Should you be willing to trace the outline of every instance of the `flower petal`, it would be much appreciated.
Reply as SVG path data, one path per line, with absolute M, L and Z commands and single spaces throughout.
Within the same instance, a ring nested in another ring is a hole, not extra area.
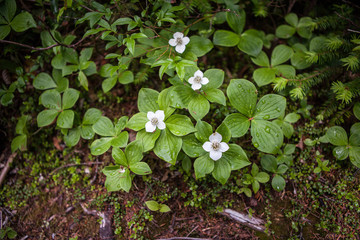
M 190 84 L 194 84 L 194 77 L 190 77 L 188 80 L 188 81 Z
M 211 142 L 208 141 L 204 143 L 203 146 L 202 146 L 205 151 L 210 152 L 213 150 Z
M 176 46 L 177 44 L 176 39 L 171 39 L 170 38 L 169 43 L 171 46 Z
M 201 88 L 202 85 L 199 83 L 193 83 L 195 84 L 191 84 L 193 85 L 191 86 L 193 90 L 197 90 Z
M 159 121 L 157 125 L 157 127 L 161 130 L 165 129 L 166 128 L 166 124 L 162 121 Z
M 203 72 L 201 70 L 197 70 L 194 74 L 194 77 L 198 76 L 202 78 L 203 76 Z
M 204 85 L 206 85 L 208 82 L 209 84 L 209 82 L 208 78 L 204 77 L 201 79 L 201 84 Z
M 178 44 L 175 48 L 176 52 L 181 53 L 183 53 L 185 50 L 185 45 L 183 44 L 179 45 Z
M 152 125 L 151 121 L 150 121 L 146 123 L 145 126 L 146 132 L 154 132 L 156 128 L 156 126 Z
M 165 117 L 164 112 L 163 110 L 157 110 L 155 113 L 156 117 L 159 121 L 163 121 Z
M 229 148 L 228 144 L 224 142 L 222 142 L 220 143 L 220 147 L 219 151 L 222 152 L 226 152 Z
M 190 41 L 189 37 L 185 37 L 182 39 L 182 43 L 185 45 L 187 45 Z
M 222 156 L 222 152 L 218 151 L 211 151 L 210 154 L 210 158 L 214 160 L 215 161 L 219 160 Z
M 177 32 L 173 34 L 173 36 L 175 39 L 178 38 L 183 38 L 184 34 L 180 32 Z
M 212 134 L 209 136 L 209 138 L 210 142 L 214 142 L 215 141 L 219 143 L 221 142 L 222 138 L 221 134 L 220 134 L 216 132 Z
M 150 111 L 147 113 L 147 117 L 150 121 L 157 116 L 156 115 L 154 112 Z

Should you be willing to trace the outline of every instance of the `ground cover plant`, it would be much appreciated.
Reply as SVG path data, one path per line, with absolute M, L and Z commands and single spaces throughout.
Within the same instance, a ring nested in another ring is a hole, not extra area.
M 1 215 L 0 238 L 81 239 L 291 239 L 356 239 L 360 237 L 359 175 L 360 161 L 360 86 L 359 66 L 360 22 L 358 16 L 360 8 L 355 1 L 322 2 L 296 1 L 187 0 L 183 1 L 152 0 L 146 1 L 33 1 L 2 0 L 0 4 L 0 30 L 2 82 L 0 92 L 1 116 Z M 232 209 L 242 213 L 250 219 L 262 219 L 260 230 L 250 224 L 242 225 L 226 215 L 226 210 Z

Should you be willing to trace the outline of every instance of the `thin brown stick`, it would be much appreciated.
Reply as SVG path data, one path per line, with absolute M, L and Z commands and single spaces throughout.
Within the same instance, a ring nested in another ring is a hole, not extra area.
M 156 240 L 210 240 L 212 239 L 206 238 L 200 238 L 184 237 L 171 237 L 173 238 L 158 239 Z
M 56 170 L 54 170 L 48 175 L 51 175 L 57 171 L 64 168 L 76 166 L 83 166 L 98 165 L 103 164 L 103 162 L 88 162 L 86 163 L 72 164 L 68 164 L 55 169 Z
M 10 166 L 14 159 L 17 155 L 16 151 L 15 153 L 12 153 L 9 157 L 6 164 L 1 173 L 0 178 L 0 186 L 1 186 L 10 168 Z

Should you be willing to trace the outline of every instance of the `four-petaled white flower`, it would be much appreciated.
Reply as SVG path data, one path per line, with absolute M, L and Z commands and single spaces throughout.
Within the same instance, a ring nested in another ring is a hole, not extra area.
M 224 142 L 221 142 L 222 138 L 221 134 L 220 134 L 216 132 L 212 134 L 211 134 L 209 138 L 210 141 L 205 142 L 202 147 L 205 151 L 210 152 L 210 158 L 214 160 L 215 161 L 219 160 L 222 156 L 222 153 L 227 151 L 229 148 L 228 144 Z
M 184 34 L 180 32 L 177 32 L 173 34 L 173 39 L 170 39 L 169 42 L 170 45 L 175 47 L 176 52 L 181 53 L 183 53 L 185 50 L 185 45 L 187 45 L 190 41 L 189 37 L 184 37 Z
M 160 110 L 157 110 L 155 113 L 150 111 L 147 113 L 147 117 L 149 120 L 145 125 L 146 132 L 154 132 L 156 129 L 157 126 L 160 130 L 165 129 L 166 125 L 164 122 L 165 114 L 164 116 L 164 111 Z
M 189 78 L 188 81 L 190 83 L 193 90 L 197 90 L 201 88 L 203 84 L 204 85 L 205 85 L 210 82 L 209 81 L 208 78 L 202 76 L 204 75 L 202 71 L 198 70 L 194 73 L 194 76 Z

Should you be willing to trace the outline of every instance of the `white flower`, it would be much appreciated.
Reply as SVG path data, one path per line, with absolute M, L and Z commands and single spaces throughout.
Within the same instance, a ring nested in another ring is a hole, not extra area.
M 190 41 L 191 40 L 187 37 L 184 37 L 183 33 L 179 32 L 177 32 L 173 34 L 173 39 L 170 39 L 169 42 L 170 45 L 175 47 L 176 52 L 181 53 L 183 53 L 185 50 L 185 45 L 187 45 Z
M 210 141 L 204 143 L 203 146 L 202 146 L 205 151 L 210 152 L 210 158 L 214 160 L 215 161 L 219 160 L 222 156 L 222 153 L 227 151 L 229 148 L 228 144 L 224 142 L 221 142 L 222 138 L 221 134 L 220 134 L 216 132 L 212 134 L 211 134 L 209 138 Z
M 201 88 L 203 84 L 204 85 L 205 85 L 210 82 L 209 81 L 208 78 L 204 77 L 203 76 L 203 72 L 199 70 L 197 70 L 194 74 L 194 76 L 188 79 L 189 84 L 190 83 L 193 90 L 197 90 Z
M 146 132 L 154 132 L 156 129 L 157 126 L 160 130 L 165 129 L 166 126 L 164 122 L 165 114 L 164 116 L 164 111 L 160 110 L 157 110 L 155 113 L 150 111 L 147 113 L 147 117 L 149 120 L 145 125 Z

